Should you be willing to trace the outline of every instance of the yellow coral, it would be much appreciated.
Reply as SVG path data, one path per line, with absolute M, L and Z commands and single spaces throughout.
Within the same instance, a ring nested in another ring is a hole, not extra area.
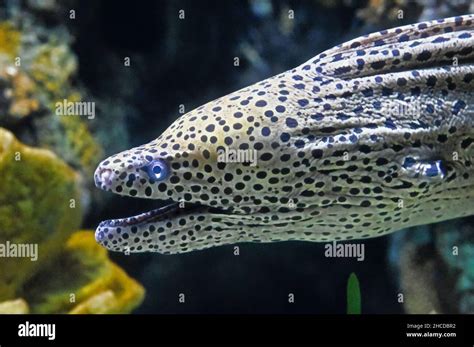
M 10 117 L 9 121 L 31 115 L 34 111 L 42 110 L 49 116 L 35 122 L 38 145 L 52 150 L 69 163 L 78 168 L 87 175 L 92 175 L 94 169 L 102 154 L 102 149 L 89 130 L 86 118 L 78 116 L 57 116 L 56 111 L 56 103 L 66 99 L 72 102 L 79 102 L 82 98 L 81 94 L 71 84 L 72 76 L 77 72 L 77 59 L 67 42 L 63 42 L 52 34 L 47 42 L 34 45 L 21 46 L 20 32 L 16 31 L 11 23 L 5 22 L 0 24 L 0 68 L 0 78 L 6 82 L 4 93 L 9 103 L 8 114 L 0 117 Z M 22 52 L 21 68 L 17 68 L 10 56 L 2 55 L 3 51 L 10 52 L 13 57 L 20 51 Z
M 77 164 L 88 172 L 92 173 L 97 163 L 102 156 L 102 150 L 90 132 L 87 126 L 83 120 L 76 116 L 61 116 L 60 121 L 61 125 L 64 127 L 65 135 L 69 149 L 68 152 L 73 153 L 77 156 L 77 159 L 71 157 L 71 162 L 78 161 Z
M 0 211 L 0 243 L 4 246 L 8 242 L 16 244 L 38 244 L 38 260 L 33 262 L 30 258 L 2 258 L 0 270 L 0 302 L 21 297 L 25 299 L 32 313 L 122 313 L 129 312 L 141 303 L 144 295 L 144 289 L 108 258 L 107 251 L 96 243 L 92 232 L 72 232 L 79 227 L 82 215 L 79 188 L 79 175 L 58 158 L 50 151 L 32 148 L 22 144 L 7 130 L 0 128 Z M 4 311 L 17 312 L 22 311 L 24 307 L 14 302 L 8 302 L 0 306 Z
M 93 232 L 87 231 L 80 231 L 75 233 L 70 237 L 57 261 L 49 268 L 45 269 L 37 275 L 25 289 L 24 296 L 29 298 L 33 313 L 41 313 L 56 312 L 63 313 L 129 313 L 142 302 L 144 295 L 144 290 L 142 286 L 130 277 L 121 269 L 109 260 L 106 250 L 96 243 Z M 47 283 L 39 280 L 50 273 L 58 274 Z
M 19 49 L 21 40 L 21 36 L 20 32 L 16 30 L 12 24 L 8 22 L 2 22 L 0 25 L 0 54 L 3 54 L 13 61 L 13 60 L 18 54 Z
M 65 86 L 69 85 L 69 80 L 77 68 L 77 61 L 75 57 L 71 52 L 68 46 L 64 44 L 55 44 L 50 42 L 39 47 L 34 60 L 31 65 L 30 70 L 32 77 L 48 91 L 53 95 L 53 99 L 56 98 L 60 99 L 64 94 L 65 90 Z
M 21 299 L 15 299 L 17 300 L 13 300 L 2 302 L 0 304 L 0 314 L 25 314 L 29 313 L 29 309 L 28 305 L 25 300 Z
M 34 96 L 36 85 L 33 80 L 30 79 L 27 74 L 21 72 L 17 72 L 12 78 L 13 94 L 13 98 L 11 106 L 10 104 L 9 114 L 20 117 L 28 116 L 33 112 L 38 110 L 40 106 L 39 102 Z
M 0 243 L 4 244 L 8 241 L 17 244 L 39 244 L 39 256 L 37 261 L 32 261 L 28 258 L 1 258 L 2 264 L 0 268 L 0 301 L 7 300 L 17 297 L 17 290 L 26 281 L 33 276 L 38 269 L 52 261 L 59 252 L 70 233 L 79 227 L 82 215 L 80 200 L 79 177 L 77 173 L 70 168 L 50 151 L 32 148 L 24 145 L 17 141 L 11 133 L 4 129 L 0 128 Z

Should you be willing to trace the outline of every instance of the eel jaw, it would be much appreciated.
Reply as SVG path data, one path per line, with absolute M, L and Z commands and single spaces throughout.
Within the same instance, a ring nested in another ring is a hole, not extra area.
M 144 222 L 150 222 L 157 221 L 165 219 L 166 216 L 171 214 L 180 208 L 178 203 L 173 203 L 168 205 L 134 216 L 117 219 L 105 220 L 100 223 L 98 229 L 101 227 L 123 227 L 137 225 Z M 99 235 L 96 235 L 97 240 L 102 239 Z
M 145 226 L 156 224 L 162 224 L 175 219 L 179 216 L 184 215 L 206 213 L 212 212 L 213 214 L 226 215 L 231 214 L 231 209 L 223 209 L 209 206 L 198 203 L 192 203 L 188 202 L 184 203 L 173 202 L 167 205 L 134 216 L 116 219 L 112 219 L 103 221 L 99 224 L 95 232 L 95 239 L 101 245 L 111 251 L 119 251 L 123 252 L 128 250 L 115 243 L 118 238 L 120 240 L 131 237 L 139 230 Z

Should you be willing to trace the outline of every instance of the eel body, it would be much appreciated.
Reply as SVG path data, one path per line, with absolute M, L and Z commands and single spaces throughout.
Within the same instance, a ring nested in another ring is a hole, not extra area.
M 95 174 L 95 184 L 101 189 L 127 196 L 170 201 L 167 206 L 132 217 L 101 222 L 96 231 L 96 241 L 112 251 L 179 253 L 239 242 L 263 242 L 293 240 L 324 242 L 362 239 L 384 235 L 407 227 L 441 221 L 474 214 L 474 95 L 474 14 L 405 26 L 366 35 L 332 48 L 293 69 L 210 102 L 180 117 L 158 138 L 144 145 L 113 155 L 100 163 Z

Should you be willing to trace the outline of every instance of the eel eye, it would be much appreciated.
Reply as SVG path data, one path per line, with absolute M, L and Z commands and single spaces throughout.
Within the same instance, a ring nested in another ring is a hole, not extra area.
M 404 169 L 411 173 L 415 177 L 426 177 L 432 179 L 445 179 L 447 172 L 447 168 L 442 160 L 422 160 L 416 159 L 412 157 L 406 157 L 402 165 Z
M 147 173 L 150 180 L 153 181 L 161 181 L 167 178 L 169 174 L 169 168 L 167 164 L 164 160 L 158 159 L 152 161 L 148 164 L 142 168 Z

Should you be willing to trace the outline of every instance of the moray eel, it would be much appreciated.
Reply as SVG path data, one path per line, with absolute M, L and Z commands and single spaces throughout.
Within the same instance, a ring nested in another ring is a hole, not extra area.
M 407 227 L 441 221 L 474 214 L 473 122 L 474 118 L 474 14 L 404 26 L 360 37 L 323 52 L 300 66 L 210 102 L 178 118 L 161 136 L 149 143 L 114 155 L 101 162 L 95 173 L 95 184 L 101 189 L 127 196 L 171 201 L 167 206 L 132 217 L 101 222 L 96 231 L 96 240 L 111 251 L 180 253 L 240 242 L 264 242 L 294 240 L 323 242 L 362 239 L 384 235 Z

